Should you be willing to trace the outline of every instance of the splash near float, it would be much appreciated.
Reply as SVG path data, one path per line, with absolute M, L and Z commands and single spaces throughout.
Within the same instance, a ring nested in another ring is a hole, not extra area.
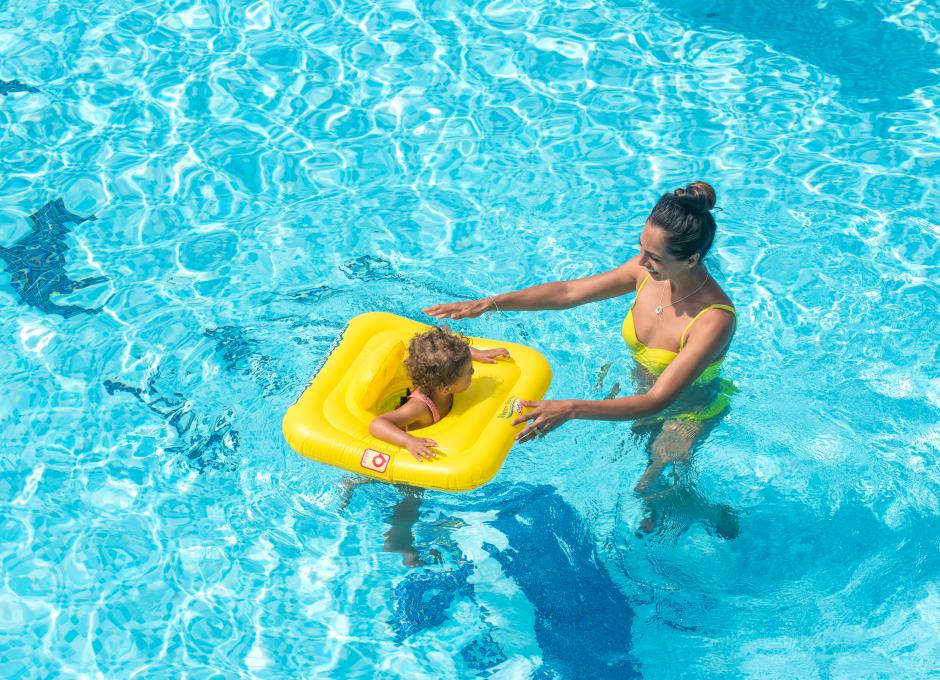
M 522 410 L 518 400 L 541 400 L 550 385 L 552 374 L 547 361 L 539 352 L 527 346 L 472 337 L 471 344 L 478 349 L 505 347 L 512 357 L 494 364 L 474 363 L 475 373 L 469 389 L 455 396 L 452 412 L 435 424 L 411 433 L 437 441 L 438 460 L 419 461 L 407 450 L 371 436 L 367 428 L 375 416 L 395 409 L 411 384 L 403 364 L 408 343 L 415 335 L 431 327 L 390 313 L 370 312 L 353 318 L 330 355 L 299 398 L 285 413 L 282 430 L 291 448 L 308 458 L 382 481 L 448 491 L 466 491 L 482 485 L 494 477 L 514 443 L 514 435 L 523 425 L 512 427 L 511 422 Z

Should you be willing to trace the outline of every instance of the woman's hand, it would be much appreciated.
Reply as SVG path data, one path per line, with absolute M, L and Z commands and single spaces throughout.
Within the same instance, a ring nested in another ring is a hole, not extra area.
M 504 348 L 498 348 L 483 350 L 481 350 L 471 347 L 471 356 L 473 361 L 477 361 L 483 363 L 487 363 L 491 364 L 496 363 L 496 359 L 500 357 L 510 358 L 509 352 Z
M 424 313 L 437 318 L 447 318 L 455 320 L 466 318 L 474 318 L 478 317 L 493 307 L 493 302 L 491 298 L 486 298 L 477 300 L 434 305 L 423 310 Z
M 437 442 L 428 438 L 421 438 L 412 436 L 406 447 L 419 462 L 424 459 L 433 460 L 439 456 L 438 452 L 433 451 L 431 447 L 437 447 Z
M 515 439 L 520 442 L 525 442 L 536 438 L 540 438 L 559 427 L 571 418 L 571 402 L 566 400 L 553 400 L 531 401 L 519 400 L 520 405 L 531 410 L 512 421 L 513 426 L 529 421 L 532 421 L 528 426 L 516 434 Z

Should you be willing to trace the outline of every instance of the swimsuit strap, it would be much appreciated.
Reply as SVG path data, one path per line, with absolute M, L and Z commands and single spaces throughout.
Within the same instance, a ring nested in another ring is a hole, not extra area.
M 641 282 L 639 286 L 637 287 L 635 296 L 632 304 L 631 305 L 631 311 L 635 304 L 641 291 L 646 284 L 650 278 L 650 274 L 648 273 Z
M 712 309 L 720 309 L 731 313 L 736 318 L 736 310 L 731 306 L 723 304 L 712 304 L 703 309 L 687 324 L 680 337 L 680 351 L 682 351 L 688 331 L 697 320 L 701 316 L 706 312 Z
M 423 402 L 430 410 L 432 417 L 432 424 L 438 422 L 441 418 L 440 414 L 433 400 L 418 389 L 417 389 L 409 395 L 408 399 L 416 398 Z

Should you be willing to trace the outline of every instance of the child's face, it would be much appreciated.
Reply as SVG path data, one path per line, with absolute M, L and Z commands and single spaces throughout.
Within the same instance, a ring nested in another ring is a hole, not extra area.
M 474 371 L 472 360 L 468 359 L 463 367 L 462 367 L 457 379 L 451 386 L 450 391 L 454 394 L 462 392 L 469 388 Z

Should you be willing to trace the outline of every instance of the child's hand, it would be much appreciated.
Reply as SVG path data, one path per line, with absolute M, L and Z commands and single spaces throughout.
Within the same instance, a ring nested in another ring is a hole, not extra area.
M 472 359 L 484 363 L 496 363 L 496 359 L 500 357 L 510 358 L 509 351 L 504 348 L 497 348 L 485 350 L 480 350 L 471 348 Z
M 431 447 L 437 447 L 437 442 L 428 438 L 411 437 L 406 447 L 415 457 L 417 460 L 422 461 L 423 459 L 432 460 L 438 458 L 438 453 L 432 450 Z

